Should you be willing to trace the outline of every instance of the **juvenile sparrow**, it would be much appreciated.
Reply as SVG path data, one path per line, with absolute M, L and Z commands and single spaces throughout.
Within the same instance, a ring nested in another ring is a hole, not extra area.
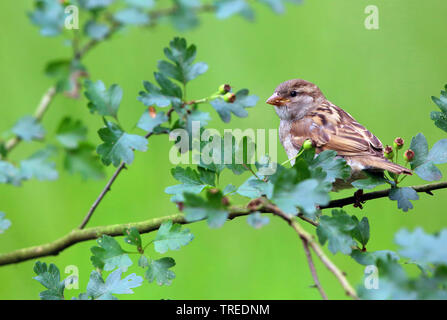
M 389 161 L 383 156 L 383 146 L 379 139 L 359 123 L 349 114 L 326 99 L 318 87 L 314 84 L 302 79 L 294 79 L 282 83 L 276 88 L 274 94 L 265 102 L 274 106 L 280 119 L 279 134 L 280 140 L 293 166 L 294 159 L 304 141 L 308 139 L 312 141 L 317 153 L 327 150 L 335 150 L 338 156 L 343 157 L 352 170 L 351 176 L 346 182 L 336 181 L 334 185 L 334 190 L 352 187 L 351 182 L 358 179 L 366 178 L 364 171 L 387 171 L 397 174 L 404 174 L 411 175 L 411 171 L 406 168 Z

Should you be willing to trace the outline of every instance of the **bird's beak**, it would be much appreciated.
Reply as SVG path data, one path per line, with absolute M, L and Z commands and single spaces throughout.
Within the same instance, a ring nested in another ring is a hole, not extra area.
M 275 93 L 268 99 L 267 99 L 266 103 L 272 105 L 277 106 L 281 106 L 285 104 L 285 103 L 290 101 L 289 99 L 285 99 L 280 97 L 277 93 Z

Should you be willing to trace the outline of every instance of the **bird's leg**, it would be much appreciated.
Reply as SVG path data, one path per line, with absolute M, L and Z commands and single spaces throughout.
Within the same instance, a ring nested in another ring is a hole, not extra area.
M 362 203 L 365 201 L 362 201 L 363 191 L 363 189 L 359 189 L 354 193 L 355 203 L 352 205 L 355 207 L 359 207 L 357 208 L 363 209 Z

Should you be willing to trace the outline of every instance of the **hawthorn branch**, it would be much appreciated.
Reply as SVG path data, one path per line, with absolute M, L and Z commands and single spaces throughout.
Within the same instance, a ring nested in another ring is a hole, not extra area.
M 447 182 L 440 182 L 438 183 L 428 184 L 416 186 L 411 186 L 416 192 L 421 193 L 426 193 L 433 196 L 432 191 L 440 189 L 444 189 L 447 188 Z M 352 204 L 356 203 L 357 199 L 353 196 L 349 197 L 343 198 L 342 199 L 332 200 L 329 204 L 325 206 L 321 206 L 320 209 L 324 209 L 342 207 Z M 363 202 L 370 200 L 387 197 L 389 196 L 390 189 L 383 190 L 365 193 L 360 197 L 360 201 Z
M 168 216 L 135 223 L 121 224 L 82 229 L 76 229 L 61 238 L 46 244 L 31 247 L 17 250 L 12 252 L 0 255 L 0 266 L 21 262 L 41 257 L 56 255 L 67 248 L 77 243 L 95 239 L 104 234 L 112 236 L 121 236 L 127 227 L 135 227 L 142 234 L 151 232 L 157 230 L 163 222 L 171 220 L 175 223 L 184 224 L 191 223 L 186 220 L 182 214 Z M 256 207 L 250 208 L 231 208 L 228 219 L 233 219 L 241 216 L 245 216 L 255 211 L 261 211 L 264 213 L 272 213 L 264 207 Z M 434 190 L 447 188 L 447 182 L 443 182 L 425 185 L 411 187 L 418 192 L 423 192 L 428 193 Z M 355 203 L 355 200 L 351 197 L 331 201 L 331 203 L 322 209 L 337 207 Z M 370 194 L 377 195 L 378 192 L 382 195 L 370 199 L 370 200 L 388 196 L 388 190 L 382 191 L 366 193 L 364 197 Z M 314 222 L 313 226 L 319 225 Z

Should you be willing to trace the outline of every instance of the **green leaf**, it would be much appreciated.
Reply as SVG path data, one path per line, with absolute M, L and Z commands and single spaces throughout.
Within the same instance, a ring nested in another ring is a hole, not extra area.
M 43 285 L 47 289 L 39 294 L 41 300 L 64 300 L 65 281 L 61 281 L 60 276 L 60 272 L 56 265 L 50 264 L 48 268 L 46 264 L 39 261 L 37 261 L 34 266 L 34 272 L 38 275 L 33 278 Z
M 203 199 L 203 198 L 195 194 L 187 192 L 184 193 L 184 211 L 186 215 L 186 221 L 196 221 L 201 220 L 207 218 L 208 225 L 212 228 L 219 228 L 224 224 L 228 217 L 228 212 L 227 208 L 222 201 L 223 195 L 220 190 L 215 192 L 207 192 L 207 199 Z
M 260 212 L 254 212 L 247 217 L 247 223 L 256 229 L 259 229 L 270 222 L 270 220 L 268 217 L 264 216 L 262 216 Z
M 372 189 L 380 185 L 388 183 L 388 180 L 384 177 L 383 173 L 367 172 L 364 173 L 369 177 L 365 179 L 363 179 L 357 180 L 351 183 L 355 188 L 360 189 Z
M 45 135 L 45 131 L 41 124 L 39 123 L 37 119 L 31 116 L 25 116 L 16 123 L 12 129 L 12 132 L 25 141 L 38 140 L 43 139 Z
M 345 254 L 351 254 L 352 248 L 356 244 L 351 234 L 353 229 L 356 228 L 355 221 L 347 214 L 342 210 L 332 210 L 332 217 L 323 215 L 320 219 L 320 222 L 317 228 L 317 234 L 320 242 L 323 246 L 328 240 L 328 248 L 334 255 L 339 251 Z
M 181 230 L 181 224 L 175 224 L 170 220 L 163 223 L 160 227 L 157 233 L 156 237 L 154 241 L 154 246 L 156 251 L 162 254 L 170 250 L 178 250 L 181 246 L 185 246 L 193 240 L 193 236 L 189 229 Z
M 149 266 L 149 262 L 146 256 L 142 255 L 141 255 L 138 261 L 138 266 L 142 268 L 145 268 Z
M 40 29 L 41 35 L 46 36 L 55 36 L 59 35 L 62 31 L 64 26 L 65 17 L 64 8 L 59 1 L 51 0 L 36 0 L 35 3 L 35 8 L 33 12 L 29 13 L 29 16 L 33 24 L 37 25 Z
M 93 266 L 102 270 L 109 271 L 119 268 L 126 272 L 128 267 L 132 265 L 132 262 L 128 255 L 126 251 L 124 251 L 116 240 L 112 236 L 104 235 L 96 241 L 99 246 L 95 246 L 91 248 L 92 255 L 91 259 Z
M 134 150 L 146 151 L 148 142 L 144 137 L 137 135 L 129 134 L 125 132 L 117 125 L 109 121 L 105 121 L 106 127 L 99 130 L 98 133 L 101 139 L 104 143 L 98 146 L 97 152 L 100 156 L 103 163 L 107 166 L 112 163 L 116 168 L 122 161 L 130 165 L 134 159 Z
M 165 190 L 166 193 L 176 195 L 173 200 L 178 201 L 183 201 L 182 193 L 187 192 L 197 194 L 201 192 L 205 187 L 210 186 L 215 186 L 215 174 L 205 169 L 201 168 L 197 171 L 189 167 L 185 168 L 178 166 L 172 169 L 171 168 L 171 173 L 174 178 L 183 183 L 176 185 L 167 187 Z M 210 172 L 212 177 L 210 179 Z
M 145 274 L 145 278 L 151 283 L 155 280 L 158 285 L 170 285 L 175 277 L 175 273 L 171 270 L 168 269 L 174 267 L 176 263 L 174 259 L 169 257 L 165 257 L 157 260 L 151 260 L 149 264 L 148 268 Z
M 369 265 L 376 265 L 378 260 L 380 259 L 384 259 L 388 256 L 392 259 L 396 261 L 397 261 L 401 258 L 395 252 L 388 250 L 383 250 L 372 252 L 362 251 L 358 249 L 354 249 L 353 251 L 352 249 L 351 257 L 358 263 L 362 265 L 368 266 Z
M 0 160 L 0 183 L 13 184 L 11 185 L 19 186 L 21 182 L 22 178 L 20 175 L 20 171 L 15 166 L 8 162 Z
M 127 228 L 124 232 L 124 237 L 125 235 L 124 241 L 129 244 L 132 245 L 136 246 L 139 252 L 143 251 L 142 250 L 142 242 L 141 237 L 139 231 L 134 227 L 130 227 L 132 228 Z
M 273 190 L 273 186 L 270 181 L 266 181 L 260 180 L 253 176 L 250 176 L 237 190 L 237 194 L 253 199 L 258 198 L 264 195 L 268 198 L 272 197 Z
M 87 128 L 83 126 L 81 120 L 73 120 L 69 117 L 65 117 L 61 122 L 58 128 L 56 137 L 61 144 L 65 147 L 69 149 L 75 149 L 79 147 L 79 143 L 86 140 Z
M 0 234 L 4 233 L 11 225 L 11 221 L 5 218 L 5 213 L 1 212 L 0 213 Z
M 49 180 L 50 181 L 58 179 L 58 173 L 55 168 L 55 163 L 47 160 L 57 151 L 53 147 L 49 147 L 39 151 L 34 154 L 29 158 L 20 162 L 20 175 L 21 179 L 26 180 L 33 178 L 35 178 L 41 181 Z
M 439 264 L 447 266 L 447 229 L 443 229 L 440 233 L 433 235 L 425 233 L 422 228 L 416 228 L 412 233 L 406 229 L 401 229 L 395 236 L 395 242 L 402 248 L 398 251 L 401 255 L 411 259 L 416 262 L 420 263 Z
M 113 17 L 117 21 L 123 24 L 132 25 L 145 25 L 149 23 L 150 21 L 149 15 L 146 13 L 141 11 L 136 8 L 126 8 L 115 13 Z
M 117 113 L 122 99 L 123 93 L 122 89 L 116 84 L 114 84 L 107 89 L 102 81 L 100 80 L 93 82 L 90 80 L 85 80 L 84 86 L 86 90 L 85 95 L 90 102 L 88 106 L 92 113 L 96 112 L 102 116 L 111 116 L 117 119 Z
M 137 8 L 146 9 L 148 9 L 154 6 L 155 2 L 154 0 L 125 0 L 125 3 L 130 6 Z
M 234 193 L 236 190 L 237 192 L 237 187 L 232 184 L 228 184 L 224 189 L 223 191 L 223 195 L 228 195 Z
M 175 106 L 179 106 L 181 103 L 181 89 L 172 82 L 167 78 L 159 73 L 155 73 L 158 75 L 156 80 L 162 82 L 161 89 L 156 86 L 150 82 L 146 81 L 142 82 L 146 92 L 140 91 L 138 99 L 140 101 L 146 106 L 166 107 L 172 104 Z M 178 95 L 180 89 L 180 97 Z M 170 88 L 167 91 L 166 88 Z
M 111 294 L 132 294 L 134 293 L 132 289 L 141 286 L 143 280 L 141 276 L 137 276 L 133 273 L 129 275 L 123 279 L 121 277 L 123 272 L 121 269 L 117 269 L 108 276 L 105 283 L 100 273 L 96 271 L 92 271 L 87 288 L 87 295 L 91 298 L 95 300 L 116 300 L 118 299 Z
M 337 157 L 336 151 L 330 150 L 325 150 L 317 155 L 310 163 L 309 168 L 314 171 L 317 168 L 321 168 L 326 174 L 324 181 L 329 181 L 327 182 L 333 183 L 336 179 L 340 179 L 345 180 L 350 176 L 351 172 L 351 168 L 347 165 L 346 161 L 342 158 Z
M 219 19 L 225 19 L 237 14 L 239 14 L 248 19 L 251 20 L 253 19 L 253 12 L 251 8 L 248 4 L 246 0 L 215 0 L 216 12 L 216 17 Z
M 158 112 L 154 118 L 152 117 L 148 111 L 145 111 L 139 120 L 137 126 L 142 129 L 148 132 L 149 133 L 153 132 L 155 128 L 160 126 L 163 123 L 168 121 L 168 117 L 166 116 L 164 112 Z
M 307 179 L 296 184 L 293 180 L 293 177 L 297 175 L 295 169 L 291 168 L 283 171 L 280 178 L 274 184 L 273 196 L 271 200 L 282 210 L 286 213 L 296 215 L 298 212 L 297 207 L 301 208 L 304 214 L 310 218 L 314 220 L 318 205 L 325 205 L 329 203 L 330 199 L 328 194 L 330 190 L 331 186 L 324 182 L 314 179 Z M 291 180 L 287 181 L 290 175 Z
M 100 9 L 102 9 L 106 8 L 114 2 L 116 0 L 78 0 L 78 1 L 82 8 L 86 8 L 85 9 L 94 11 Z
M 247 108 L 255 106 L 259 98 L 254 95 L 248 95 L 249 93 L 248 89 L 241 89 L 236 94 L 236 100 L 232 103 L 226 102 L 221 98 L 214 99 L 210 102 L 213 107 L 218 113 L 221 119 L 226 123 L 230 122 L 231 118 L 231 113 L 238 117 L 247 117 L 248 113 L 246 109 Z
M 162 60 L 158 62 L 158 67 L 161 73 L 168 77 L 172 78 L 184 84 L 194 79 L 208 70 L 207 64 L 200 62 L 194 64 L 193 62 L 196 56 L 196 47 L 193 45 L 188 46 L 186 40 L 183 38 L 175 38 L 170 43 L 169 47 L 165 48 L 164 52 L 167 58 L 175 64 Z
M 170 17 L 173 25 L 176 29 L 183 32 L 194 28 L 199 25 L 199 20 L 197 14 L 194 10 L 194 8 L 190 8 L 189 6 L 185 4 L 185 1 L 179 0 L 176 9 Z M 191 1 L 193 0 L 188 0 Z
M 447 132 L 447 91 L 442 91 L 441 92 L 440 98 L 434 97 L 432 97 L 433 102 L 439 107 L 441 111 L 432 111 L 430 115 L 431 119 L 434 121 L 436 126 L 441 129 Z M 446 90 L 447 90 L 447 84 L 446 86 Z
M 435 143 L 429 153 L 428 148 L 428 144 L 423 134 L 419 133 L 415 138 L 414 136 L 411 142 L 410 149 L 414 151 L 415 155 L 414 159 L 410 162 L 412 170 L 413 168 L 416 174 L 423 179 L 429 181 L 434 181 L 439 180 L 443 177 L 440 171 L 434 164 L 441 164 L 447 162 L 447 139 L 442 139 Z
M 352 237 L 358 241 L 365 247 L 369 240 L 370 236 L 370 229 L 369 222 L 367 217 L 363 217 L 361 221 L 360 219 L 360 222 L 356 216 L 352 216 L 352 220 L 354 221 L 355 225 L 355 227 L 353 228 L 351 233 Z
M 107 24 L 101 23 L 91 20 L 85 24 L 84 29 L 85 34 L 89 37 L 93 39 L 98 41 L 102 40 L 109 34 L 110 30 L 109 26 Z
M 95 147 L 87 143 L 81 143 L 77 149 L 67 149 L 64 161 L 64 167 L 70 174 L 74 174 L 79 173 L 84 180 L 91 179 L 97 180 L 105 178 L 104 168 L 101 164 L 100 160 L 98 156 L 95 152 Z
M 392 200 L 396 200 L 398 204 L 398 208 L 404 210 L 402 211 L 407 212 L 408 210 L 413 208 L 413 206 L 410 200 L 418 200 L 419 198 L 418 194 L 417 193 L 413 188 L 409 187 L 405 187 L 403 188 L 392 188 L 390 189 L 389 198 Z

